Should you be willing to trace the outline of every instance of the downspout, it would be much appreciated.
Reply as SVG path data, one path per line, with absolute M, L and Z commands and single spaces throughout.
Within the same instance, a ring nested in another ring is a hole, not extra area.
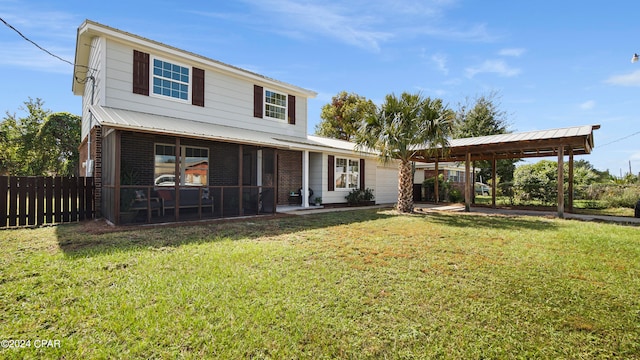
M 89 112 L 89 130 L 87 140 L 87 157 L 85 173 L 86 177 L 93 176 L 93 163 L 91 159 L 91 137 L 92 123 L 93 115 L 90 109 Z M 91 80 L 92 84 L 91 95 L 91 101 L 90 105 L 93 106 L 94 104 L 95 82 L 95 78 L 92 76 L 88 76 L 86 80 Z

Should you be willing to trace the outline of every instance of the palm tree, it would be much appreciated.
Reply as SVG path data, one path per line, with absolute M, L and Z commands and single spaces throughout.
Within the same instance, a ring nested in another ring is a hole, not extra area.
M 386 96 L 384 103 L 375 114 L 363 120 L 358 130 L 355 140 L 360 149 L 371 149 L 377 151 L 382 161 L 387 162 L 394 159 L 399 161 L 399 184 L 398 211 L 405 213 L 413 212 L 413 194 L 412 159 L 426 149 L 434 149 L 439 146 L 445 149 L 448 145 L 448 138 L 452 131 L 453 120 L 455 116 L 454 112 L 446 108 L 441 99 L 424 98 L 419 94 L 410 94 L 405 92 L 399 98 L 392 94 Z

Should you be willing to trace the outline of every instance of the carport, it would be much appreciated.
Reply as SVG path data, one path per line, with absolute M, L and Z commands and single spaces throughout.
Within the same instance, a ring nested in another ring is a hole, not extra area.
M 492 178 L 496 179 L 496 159 L 514 159 L 557 156 L 558 160 L 558 217 L 564 218 L 564 193 L 563 189 L 564 177 L 564 160 L 567 155 L 569 160 L 568 189 L 569 198 L 568 202 L 569 212 L 573 212 L 573 175 L 574 155 L 590 154 L 594 146 L 593 131 L 599 129 L 601 125 L 585 125 L 582 126 L 506 134 L 457 139 L 451 140 L 448 148 L 444 149 L 425 148 L 420 154 L 414 157 L 412 161 L 427 163 L 435 163 L 435 170 L 437 175 L 439 162 L 465 162 L 465 210 L 470 212 L 471 199 L 474 183 L 471 178 L 471 161 L 488 160 L 492 165 Z M 492 188 L 492 207 L 496 207 L 496 185 L 493 181 Z M 438 182 L 435 181 L 435 198 L 438 199 Z

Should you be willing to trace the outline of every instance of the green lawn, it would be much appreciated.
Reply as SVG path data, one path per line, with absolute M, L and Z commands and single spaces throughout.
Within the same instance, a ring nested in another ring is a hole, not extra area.
M 373 209 L 295 217 L 280 217 L 101 233 L 89 223 L 27 230 L 0 230 L 0 340 L 31 339 L 30 348 L 0 348 L 0 358 L 258 358 L 288 359 L 305 358 L 613 358 L 640 359 L 640 229 L 636 227 L 543 218 L 446 214 L 404 215 Z M 60 340 L 59 347 L 35 348 L 35 339 Z
M 574 200 L 574 212 L 580 214 L 600 215 L 611 216 L 634 217 L 634 208 L 616 207 L 607 208 L 605 201 L 589 200 Z M 529 207 L 533 208 L 541 206 L 542 204 L 536 201 L 532 201 L 525 203 L 521 203 L 511 204 L 508 197 L 501 196 L 496 198 L 496 205 L 500 207 L 513 207 L 511 206 Z M 475 198 L 475 203 L 481 205 L 492 205 L 492 200 L 491 196 L 483 196 L 477 195 Z M 558 205 L 544 205 L 553 211 Z

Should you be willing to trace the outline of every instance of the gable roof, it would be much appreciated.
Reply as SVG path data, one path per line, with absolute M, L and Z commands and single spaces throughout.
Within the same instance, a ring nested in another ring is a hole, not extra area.
M 95 37 L 101 36 L 120 41 L 142 49 L 159 51 L 183 58 L 204 67 L 216 69 L 232 76 L 245 78 L 266 85 L 274 86 L 285 89 L 289 93 L 310 98 L 317 96 L 316 92 L 280 81 L 231 65 L 187 51 L 153 40 L 98 23 L 87 19 L 78 27 L 75 54 L 75 68 L 72 90 L 75 95 L 80 95 L 84 94 L 85 82 L 75 80 L 78 73 L 87 73 L 89 69 L 88 64 L 89 60 L 91 39 Z

